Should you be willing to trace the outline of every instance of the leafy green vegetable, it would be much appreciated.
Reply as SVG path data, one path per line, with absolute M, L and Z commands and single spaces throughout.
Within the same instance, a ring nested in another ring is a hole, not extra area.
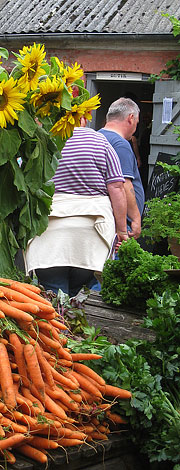
M 91 352 L 101 354 L 102 358 L 95 361 L 84 362 L 103 377 L 107 383 L 132 391 L 132 397 L 131 401 L 118 399 L 113 409 L 129 421 L 128 435 L 139 451 L 146 455 L 150 462 L 170 462 L 172 470 L 177 470 L 180 463 L 179 447 L 180 437 L 180 379 L 179 375 L 180 365 L 180 349 L 179 345 L 180 329 L 180 286 L 175 292 L 168 289 L 160 295 L 156 295 L 147 301 L 147 315 L 144 319 L 144 326 L 155 332 L 155 340 L 151 342 L 139 340 L 129 340 L 124 344 L 114 345 L 109 342 L 105 336 L 101 336 L 100 329 L 89 327 L 84 329 L 85 338 L 80 341 L 68 339 L 68 347 L 72 348 L 73 352 Z
M 175 256 L 170 255 L 166 256 L 153 255 L 152 253 L 143 250 L 135 239 L 131 238 L 126 242 L 122 242 L 118 252 L 119 256 L 119 260 L 109 260 L 105 263 L 102 275 L 102 280 L 101 294 L 103 299 L 106 303 L 118 306 L 122 305 L 130 307 L 136 307 L 145 311 L 146 307 L 146 301 L 155 293 L 160 294 L 170 286 L 175 290 L 178 286 L 178 280 L 170 280 L 164 270 L 175 268 L 180 269 L 180 264 Z

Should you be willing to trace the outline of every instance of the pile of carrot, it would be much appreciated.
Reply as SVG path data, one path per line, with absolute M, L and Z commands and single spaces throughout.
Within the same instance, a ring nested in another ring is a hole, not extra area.
M 97 374 L 89 367 L 81 362 L 90 359 L 95 360 L 102 357 L 95 354 L 74 354 L 66 347 L 67 341 L 67 328 L 50 302 L 42 296 L 40 288 L 31 284 L 0 278 L 0 456 L 12 464 L 16 462 L 16 454 L 22 454 L 42 463 L 48 463 L 48 450 L 73 446 L 96 440 L 106 440 L 110 432 L 109 423 L 127 423 L 118 415 L 110 410 L 116 398 L 131 399 L 131 392 L 106 384 L 102 377 Z

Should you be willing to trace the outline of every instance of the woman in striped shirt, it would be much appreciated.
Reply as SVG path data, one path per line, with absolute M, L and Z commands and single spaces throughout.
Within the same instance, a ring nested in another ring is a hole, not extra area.
M 41 236 L 37 236 L 29 242 L 26 254 L 26 263 L 28 272 L 35 270 L 39 281 L 46 290 L 51 290 L 56 293 L 60 289 L 71 297 L 75 296 L 84 285 L 88 286 L 94 276 L 94 272 L 101 273 L 105 262 L 108 257 L 116 233 L 119 241 L 128 239 L 126 222 L 127 204 L 124 188 L 124 180 L 118 156 L 105 137 L 99 133 L 85 126 L 85 119 L 81 118 L 81 127 L 74 129 L 73 135 L 66 143 L 62 151 L 62 156 L 53 180 L 55 184 L 55 192 L 47 230 Z

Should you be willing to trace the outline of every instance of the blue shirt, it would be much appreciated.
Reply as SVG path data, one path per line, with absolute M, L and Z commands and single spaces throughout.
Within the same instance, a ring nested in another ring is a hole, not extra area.
M 145 199 L 144 195 L 144 191 L 135 155 L 129 142 L 118 134 L 117 132 L 102 128 L 98 132 L 102 133 L 107 139 L 115 150 L 119 157 L 122 170 L 123 174 L 125 178 L 131 178 L 135 193 L 137 205 L 141 215 L 143 211 Z

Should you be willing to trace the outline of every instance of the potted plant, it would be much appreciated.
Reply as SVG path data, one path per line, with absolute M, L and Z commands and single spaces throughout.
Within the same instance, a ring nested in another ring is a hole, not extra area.
M 167 238 L 171 253 L 178 257 L 180 261 L 180 193 L 173 192 L 165 195 L 162 199 L 158 197 L 147 201 L 147 213 L 143 220 L 142 229 L 142 236 L 147 238 L 147 242 L 153 243 L 161 241 L 162 238 Z

